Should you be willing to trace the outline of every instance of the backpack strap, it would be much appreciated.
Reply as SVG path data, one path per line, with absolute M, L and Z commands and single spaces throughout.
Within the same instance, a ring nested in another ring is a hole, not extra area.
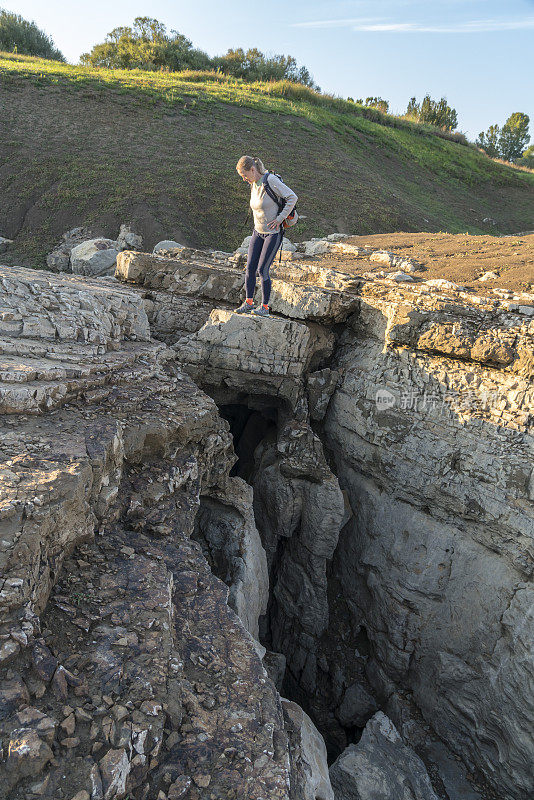
M 262 182 L 264 186 L 265 191 L 272 200 L 277 204 L 278 208 L 278 213 L 280 213 L 284 207 L 286 203 L 286 201 L 276 195 L 274 191 L 270 185 L 268 181 L 268 175 L 274 173 L 266 172 L 262 178 Z

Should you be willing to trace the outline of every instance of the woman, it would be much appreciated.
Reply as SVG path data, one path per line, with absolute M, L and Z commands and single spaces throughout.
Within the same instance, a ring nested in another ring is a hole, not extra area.
M 246 284 L 246 300 L 236 311 L 236 313 L 253 313 L 259 316 L 269 316 L 269 302 L 271 287 L 269 270 L 283 237 L 281 222 L 291 213 L 298 199 L 296 194 L 275 175 L 266 171 L 261 159 L 243 155 L 239 160 L 236 166 L 237 171 L 244 181 L 251 185 L 250 207 L 252 208 L 254 220 L 254 228 L 248 250 L 245 284 Z M 262 278 L 262 304 L 256 308 L 252 308 L 257 274 Z M 285 204 L 280 212 L 278 206 L 265 190 L 265 181 L 268 174 L 269 187 Z

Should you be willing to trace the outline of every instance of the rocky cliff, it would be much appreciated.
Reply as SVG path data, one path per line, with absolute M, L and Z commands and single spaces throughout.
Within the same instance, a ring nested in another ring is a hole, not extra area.
M 534 297 L 522 293 L 513 305 L 503 300 L 421 282 L 412 285 L 365 272 L 370 253 L 331 238 L 322 247 L 312 242 L 306 252 L 331 253 L 328 267 L 315 255 L 281 263 L 273 271 L 273 311 L 269 319 L 235 316 L 244 277 L 237 258 L 184 249 L 174 258 L 127 252 L 118 255 L 116 279 L 60 276 L 18 268 L 2 268 L 0 275 L 1 548 L 0 725 L 3 745 L 2 794 L 11 800 L 39 797 L 156 799 L 237 797 L 319 800 L 398 796 L 396 786 L 412 787 L 406 798 L 527 800 L 534 787 L 532 619 Z M 330 786 L 325 751 L 334 764 Z

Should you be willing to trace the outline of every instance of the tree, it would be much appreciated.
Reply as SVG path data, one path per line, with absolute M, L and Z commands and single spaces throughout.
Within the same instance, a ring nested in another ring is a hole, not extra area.
M 491 125 L 486 132 L 481 132 L 476 141 L 477 146 L 484 150 L 490 158 L 500 158 L 512 162 L 519 161 L 530 139 L 528 129 L 530 120 L 527 114 L 520 112 L 514 112 L 506 121 L 501 129 L 497 124 Z
M 500 156 L 500 146 L 499 142 L 501 133 L 500 128 L 497 124 L 490 126 L 486 132 L 481 132 L 475 143 L 479 147 L 484 150 L 489 157 L 496 158 Z
M 165 25 L 153 18 L 147 17 L 137 17 L 134 21 L 133 29 L 134 33 L 138 40 L 154 43 L 163 42 L 166 38 L 166 30 Z
M 51 38 L 38 28 L 34 22 L 29 22 L 20 15 L 0 9 L 0 50 L 19 53 L 61 61 L 65 62 L 65 57 L 55 46 Z
M 420 106 L 421 105 L 417 104 L 416 97 L 412 97 L 409 102 L 407 108 L 406 115 L 414 118 L 418 119 L 419 114 L 420 110 Z
M 172 71 L 178 71 L 186 69 L 199 70 L 209 70 L 213 69 L 213 63 L 208 54 L 199 49 L 193 47 L 187 38 L 175 31 L 171 31 L 173 37 L 166 42 L 162 49 L 163 65 Z
M 418 104 L 416 98 L 412 97 L 409 102 L 407 108 L 406 115 L 422 123 L 428 123 L 444 130 L 450 131 L 456 129 L 458 122 L 456 110 L 448 105 L 446 98 L 442 98 L 438 101 L 432 100 L 428 93 L 423 99 L 420 105 Z
M 218 70 L 225 74 L 232 75 L 239 78 L 244 78 L 247 71 L 247 58 L 245 52 L 241 47 L 236 49 L 229 49 L 224 56 L 215 57 L 214 61 Z
M 224 55 L 211 58 L 204 52 L 194 47 L 189 39 L 174 29 L 168 34 L 164 25 L 154 18 L 144 16 L 135 18 L 132 26 L 118 27 L 107 34 L 105 41 L 94 46 L 90 52 L 81 55 L 81 63 L 96 67 L 155 70 L 161 68 L 177 71 L 186 69 L 205 70 L 216 69 L 220 72 L 251 81 L 288 79 L 319 90 L 306 67 L 299 67 L 294 56 L 276 55 L 268 57 L 257 48 L 250 48 L 246 52 L 241 48 L 231 49 Z
M 90 53 L 83 54 L 80 59 L 82 63 L 95 67 L 154 70 L 165 68 L 172 70 L 195 69 L 210 69 L 213 63 L 207 54 L 194 48 L 191 41 L 173 29 L 168 35 L 165 25 L 150 17 L 136 17 L 132 27 L 126 26 L 114 28 L 106 37 L 105 42 L 94 46 Z
M 508 161 L 513 162 L 520 158 L 530 139 L 528 129 L 530 120 L 528 115 L 521 112 L 514 112 L 507 120 L 502 128 L 499 142 L 501 157 Z

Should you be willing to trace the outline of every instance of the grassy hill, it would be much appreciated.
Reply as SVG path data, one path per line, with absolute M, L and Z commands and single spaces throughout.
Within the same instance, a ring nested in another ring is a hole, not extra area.
M 300 239 L 336 231 L 361 234 L 400 231 L 439 231 L 479 233 L 507 233 L 532 228 L 534 205 L 534 175 L 493 162 L 480 152 L 437 131 L 287 83 L 252 84 L 210 73 L 157 73 L 95 70 L 0 52 L 0 234 L 15 239 L 14 248 L 1 259 L 39 266 L 65 230 L 84 223 L 96 233 L 116 236 L 120 222 L 132 222 L 149 247 L 162 238 L 173 238 L 193 246 L 234 249 L 252 225 L 244 226 L 249 192 L 234 170 L 241 154 L 259 155 L 267 166 L 279 171 L 297 193 L 303 218 L 294 237 Z M 497 225 L 482 221 L 489 216 Z

